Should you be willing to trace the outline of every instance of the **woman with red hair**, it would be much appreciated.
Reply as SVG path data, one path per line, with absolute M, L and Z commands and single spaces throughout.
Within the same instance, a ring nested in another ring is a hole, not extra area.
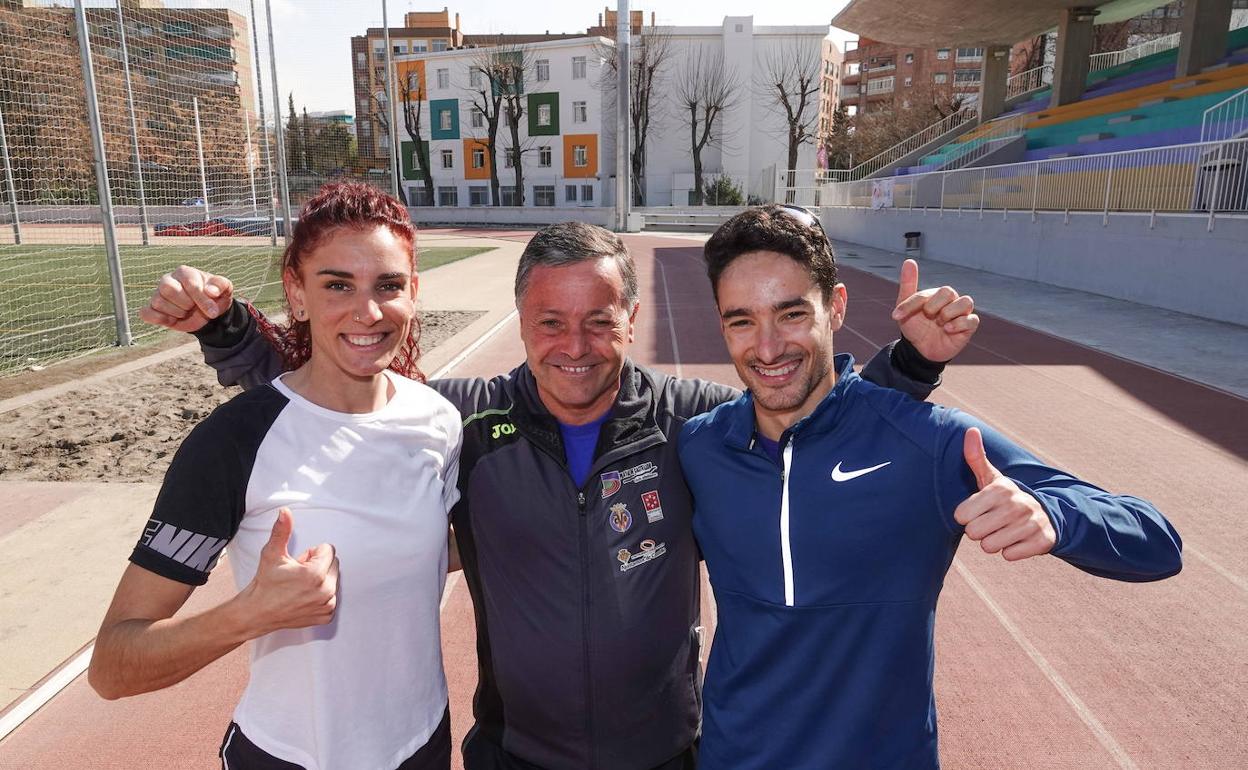
M 250 679 L 221 746 L 223 768 L 449 769 L 450 741 L 447 690 L 441 663 L 438 608 L 447 569 L 448 514 L 456 499 L 461 425 L 454 407 L 424 384 L 417 362 L 415 230 L 402 204 L 364 184 L 328 184 L 305 207 L 283 259 L 283 282 L 289 307 L 288 325 L 276 326 L 256 316 L 283 358 L 285 374 L 222 405 L 186 438 L 168 470 L 154 510 L 124 572 L 97 639 L 88 679 L 97 692 L 111 699 L 168 687 L 250 640 Z M 179 612 L 195 586 L 203 584 L 227 545 L 237 594 L 202 613 Z

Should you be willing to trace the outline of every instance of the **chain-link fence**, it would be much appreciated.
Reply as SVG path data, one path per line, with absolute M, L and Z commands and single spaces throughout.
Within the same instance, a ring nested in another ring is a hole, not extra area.
M 213 3 L 139 0 L 0 0 L 0 376 L 156 333 L 136 319 L 159 275 L 183 263 L 230 275 L 242 296 L 267 304 L 281 297 L 277 263 L 285 235 L 285 203 L 294 211 L 325 181 L 356 173 L 343 159 L 353 139 L 342 125 L 317 125 L 277 98 L 265 0 L 222 0 Z M 281 139 L 294 145 L 280 163 L 277 126 L 283 127 Z M 388 190 L 390 179 L 374 173 L 364 178 Z

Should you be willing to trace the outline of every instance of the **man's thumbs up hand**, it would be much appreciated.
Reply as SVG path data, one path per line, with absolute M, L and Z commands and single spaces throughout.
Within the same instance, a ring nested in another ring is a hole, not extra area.
M 966 536 L 979 542 L 984 551 L 991 554 L 1000 552 L 1007 561 L 1015 561 L 1050 552 L 1056 542 L 1056 533 L 1048 516 L 1035 498 L 1022 490 L 1011 480 L 1000 473 L 987 458 L 980 429 L 968 428 L 964 440 L 964 458 L 975 477 L 979 491 L 964 500 L 954 511 L 954 519 L 964 527 Z
M 339 570 L 339 563 L 332 545 L 323 543 L 307 550 L 296 559 L 291 557 L 288 551 L 293 525 L 293 517 L 288 508 L 280 508 L 270 538 L 261 551 L 256 576 L 238 597 L 246 605 L 248 616 L 259 636 L 283 628 L 297 628 L 327 624 L 333 619 L 336 606 Z

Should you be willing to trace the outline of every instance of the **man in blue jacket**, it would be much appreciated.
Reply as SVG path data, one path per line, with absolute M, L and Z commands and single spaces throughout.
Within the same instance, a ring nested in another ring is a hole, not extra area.
M 1128 581 L 1160 580 L 1181 570 L 1181 539 L 1165 518 L 1145 500 L 1111 494 L 1046 464 L 968 415 L 874 386 L 854 373 L 851 355 L 833 356 L 833 336 L 846 316 L 846 288 L 837 281 L 833 251 L 816 219 L 803 210 L 771 205 L 742 213 L 723 225 L 705 245 L 705 258 L 729 352 L 748 392 L 688 422 L 680 435 L 679 457 L 695 502 L 693 526 L 715 590 L 719 623 L 705 680 L 700 770 L 766 768 L 939 767 L 933 681 L 935 608 L 942 583 L 963 534 L 1010 561 L 1050 553 L 1093 575 Z

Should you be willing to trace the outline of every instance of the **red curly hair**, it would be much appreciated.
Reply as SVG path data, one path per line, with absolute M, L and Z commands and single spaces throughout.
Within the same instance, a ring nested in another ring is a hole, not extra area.
M 305 258 L 332 233 L 341 228 L 365 229 L 374 226 L 384 226 L 395 236 L 408 244 L 413 276 L 416 272 L 416 229 L 405 207 L 393 197 L 371 186 L 360 183 L 339 182 L 327 184 L 304 206 L 282 259 L 283 276 L 288 269 L 296 275 Z M 287 326 L 274 324 L 253 308 L 249 307 L 259 329 L 278 353 L 286 371 L 297 369 L 310 359 L 312 348 L 309 322 L 296 319 L 287 297 Z M 420 326 L 419 318 L 414 316 L 407 336 L 388 368 L 407 377 L 424 383 L 425 377 L 418 367 Z

